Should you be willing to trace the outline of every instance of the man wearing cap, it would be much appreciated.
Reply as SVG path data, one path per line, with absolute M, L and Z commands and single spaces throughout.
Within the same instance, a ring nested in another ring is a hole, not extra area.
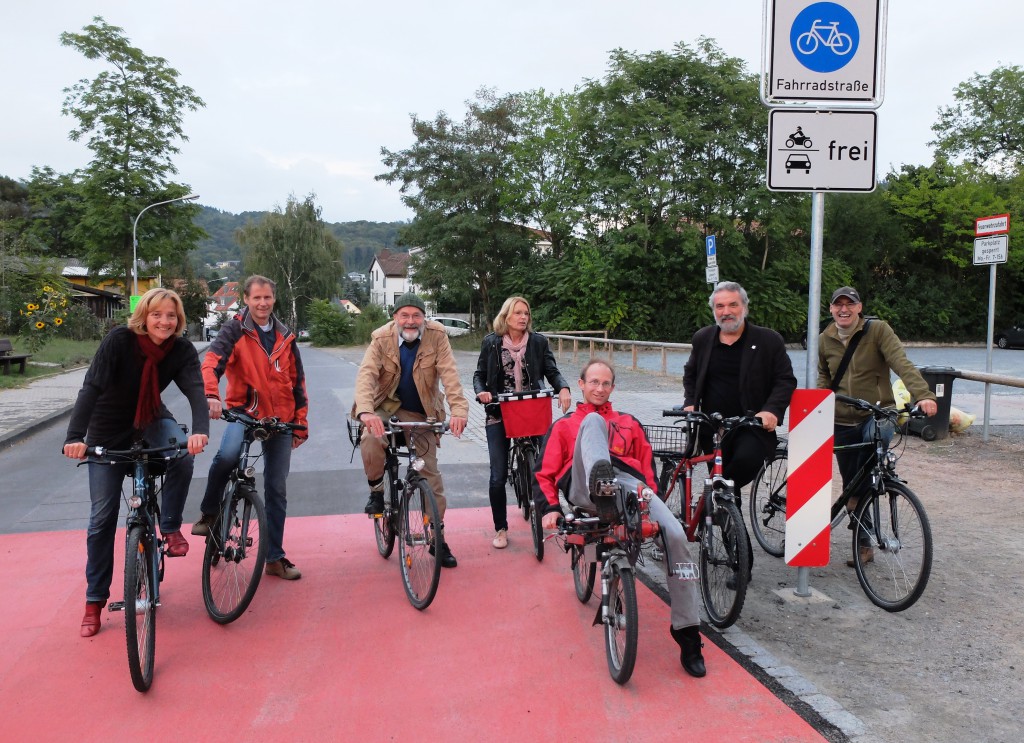
M 890 326 L 880 319 L 862 317 L 863 305 L 857 289 L 845 286 L 836 290 L 831 296 L 830 311 L 834 321 L 819 335 L 817 387 L 887 407 L 896 405 L 890 379 L 890 369 L 898 375 L 922 411 L 930 416 L 937 412 L 936 398 L 917 368 L 908 360 L 902 342 Z M 874 422 L 870 414 L 837 401 L 835 414 L 834 443 L 838 446 L 870 441 Z M 865 448 L 846 452 L 835 452 L 844 488 L 875 452 Z M 854 344 L 854 350 L 845 369 L 841 369 L 844 356 L 857 335 L 861 336 Z M 870 546 L 862 546 L 862 561 L 869 561 L 874 557 Z M 854 498 L 849 504 L 852 509 L 857 502 Z M 852 567 L 854 563 L 851 559 L 846 563 Z
M 445 419 L 444 399 L 446 395 L 451 410 L 450 431 L 459 438 L 467 422 L 469 405 L 464 395 L 447 333 L 440 323 L 425 321 L 425 303 L 415 293 L 405 293 L 396 300 L 391 321 L 374 331 L 358 372 L 355 387 L 355 400 L 350 414 L 365 426 L 360 446 L 364 469 L 371 493 L 364 509 L 370 515 L 380 514 L 384 508 L 385 431 L 384 422 L 394 415 L 401 421 L 425 421 L 430 418 L 440 421 Z M 443 523 L 446 506 L 443 482 L 437 466 L 437 439 L 432 435 L 417 438 L 417 454 L 426 462 L 422 472 L 435 494 L 442 523 L 442 567 L 454 568 L 458 564 L 444 538 Z M 441 393 L 439 383 L 444 384 L 445 394 Z

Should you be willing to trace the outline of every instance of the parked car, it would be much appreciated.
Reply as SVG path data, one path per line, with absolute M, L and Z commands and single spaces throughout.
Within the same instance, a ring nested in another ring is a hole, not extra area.
M 469 334 L 471 329 L 470 325 L 467 321 L 455 318 L 441 317 L 429 317 L 428 319 L 441 323 L 449 336 L 459 336 Z
M 1000 348 L 1004 349 L 1009 348 L 1024 348 L 1024 324 L 1019 323 L 1001 332 L 997 332 L 994 337 L 995 344 Z

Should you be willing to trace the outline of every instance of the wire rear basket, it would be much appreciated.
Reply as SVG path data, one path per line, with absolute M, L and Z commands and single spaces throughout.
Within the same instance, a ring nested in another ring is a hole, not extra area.
M 680 459 L 689 456 L 692 442 L 692 431 L 690 426 L 653 425 L 643 425 L 643 429 L 656 456 L 676 457 Z

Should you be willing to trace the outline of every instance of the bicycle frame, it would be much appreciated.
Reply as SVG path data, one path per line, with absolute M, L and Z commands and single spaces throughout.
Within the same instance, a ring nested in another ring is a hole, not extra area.
M 129 510 L 126 519 L 126 536 L 133 527 L 141 524 L 144 528 L 146 538 L 157 548 L 151 551 L 151 560 L 150 569 L 155 576 L 161 576 L 164 554 L 162 541 L 157 537 L 157 524 L 159 520 L 159 504 L 156 497 L 158 491 L 154 484 L 157 476 L 149 472 L 148 457 L 133 461 L 133 497 L 128 499 Z M 162 580 L 154 580 L 153 601 L 156 606 L 160 606 L 160 584 Z

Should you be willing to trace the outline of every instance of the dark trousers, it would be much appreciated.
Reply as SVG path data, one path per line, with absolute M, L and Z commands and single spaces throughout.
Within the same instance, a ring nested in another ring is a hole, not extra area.
M 735 431 L 726 437 L 722 445 L 723 473 L 725 477 L 734 481 L 737 495 L 741 488 L 751 483 L 766 461 L 774 453 L 777 443 L 777 437 L 775 433 L 756 428 L 747 427 Z M 701 450 L 709 454 L 712 450 L 712 435 L 703 429 L 700 436 Z

